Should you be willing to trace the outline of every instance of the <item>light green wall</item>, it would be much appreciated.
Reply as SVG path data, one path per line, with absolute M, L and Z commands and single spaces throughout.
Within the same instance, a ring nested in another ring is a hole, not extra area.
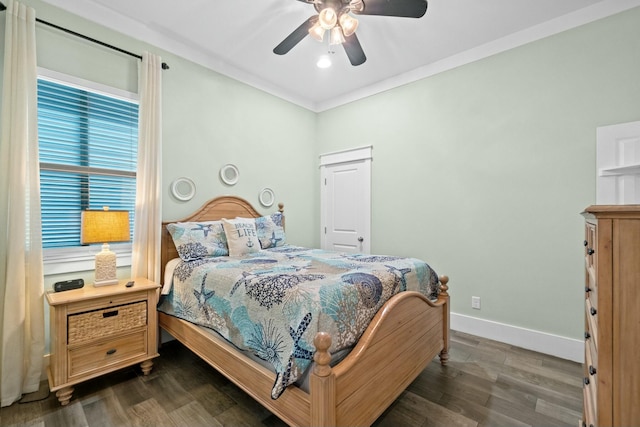
M 640 120 L 640 7 L 624 13 L 319 114 L 318 139 L 320 153 L 373 144 L 372 189 L 372 252 L 423 257 L 441 274 L 450 275 L 453 312 L 579 339 L 583 330 L 583 222 L 579 213 L 595 200 L 595 168 L 596 126 Z M 471 295 L 482 297 L 482 310 L 471 310 Z

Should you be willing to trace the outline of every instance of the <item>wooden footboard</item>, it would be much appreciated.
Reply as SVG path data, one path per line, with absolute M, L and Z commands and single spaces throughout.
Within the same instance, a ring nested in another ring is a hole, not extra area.
M 418 292 L 403 292 L 394 296 L 377 314 L 356 346 L 344 360 L 331 370 L 320 362 L 327 359 L 321 355 L 329 347 L 331 339 L 328 335 L 318 336 L 314 342 L 317 349 L 315 369 L 311 377 L 311 416 L 310 425 L 316 426 L 329 425 L 347 426 L 372 424 L 433 359 L 439 352 L 444 365 L 448 359 L 449 337 L 449 297 L 447 291 L 448 277 L 440 277 L 443 292 L 435 304 Z M 332 413 L 327 408 L 327 403 L 336 410 Z
M 331 340 L 329 334 L 319 333 L 314 342 L 317 349 L 315 357 L 316 364 L 310 379 L 310 393 L 291 385 L 276 401 L 270 397 L 275 374 L 249 358 L 239 355 L 237 349 L 222 338 L 202 328 L 172 316 L 159 312 L 159 324 L 164 329 L 281 419 L 291 426 L 362 426 L 372 424 L 432 360 L 439 352 L 443 365 L 448 358 L 449 338 L 449 299 L 446 275 L 440 279 L 442 292 L 436 302 L 432 302 L 418 292 L 404 292 L 396 295 L 388 301 L 376 315 L 356 346 L 346 358 L 332 369 L 328 364 L 331 358 L 328 352 Z

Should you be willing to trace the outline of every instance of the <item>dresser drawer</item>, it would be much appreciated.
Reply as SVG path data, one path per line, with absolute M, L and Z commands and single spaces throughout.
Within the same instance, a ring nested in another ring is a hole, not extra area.
M 145 356 L 147 352 L 147 333 L 144 329 L 137 332 L 107 341 L 103 341 L 95 344 L 89 344 L 70 349 L 68 353 L 68 370 L 70 380 L 74 377 L 89 374 L 93 371 L 103 371 L 109 368 L 109 366 L 135 358 Z
M 595 406 L 595 396 L 590 387 L 590 385 L 585 385 L 583 396 L 584 412 L 584 425 L 588 427 L 595 427 L 597 418 L 596 419 Z
M 593 343 L 595 348 L 599 347 L 598 346 L 598 328 L 597 309 L 591 305 L 591 300 L 587 298 L 585 306 L 586 329 L 590 336 L 590 339 Z
M 585 227 L 585 238 L 584 242 L 586 275 L 586 280 L 585 287 L 586 297 L 592 299 L 593 305 L 597 307 L 597 296 L 598 292 L 597 273 L 597 252 L 596 254 L 597 240 L 596 225 L 588 222 Z
M 589 321 L 587 321 L 587 329 L 585 332 L 585 360 L 587 360 L 587 352 L 591 360 L 591 363 L 596 367 L 598 362 L 597 341 L 597 334 L 593 332 L 593 328 Z
M 147 325 L 147 300 L 134 303 L 121 305 L 113 307 L 81 313 L 69 315 L 67 319 L 68 343 L 70 345 L 80 344 L 86 342 L 117 334 L 143 326 Z
M 587 269 L 591 268 L 595 269 L 597 268 L 596 255 L 595 250 L 597 246 L 597 238 L 596 225 L 592 223 L 587 222 L 585 228 L 585 253 L 586 265 Z

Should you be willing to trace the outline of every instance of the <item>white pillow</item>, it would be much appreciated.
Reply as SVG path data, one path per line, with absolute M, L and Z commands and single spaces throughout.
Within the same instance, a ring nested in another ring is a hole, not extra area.
M 261 251 L 261 246 L 258 238 L 254 218 L 238 218 L 230 220 L 223 218 L 222 221 L 226 237 L 229 250 L 229 255 L 233 257 L 247 255 L 245 254 Z

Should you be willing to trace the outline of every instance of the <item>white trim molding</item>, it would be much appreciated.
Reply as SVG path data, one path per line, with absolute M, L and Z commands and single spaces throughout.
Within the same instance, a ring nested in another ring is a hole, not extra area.
M 358 161 L 373 160 L 373 153 L 372 155 L 373 146 L 371 145 L 338 151 L 320 155 L 320 167 L 330 165 Z
M 134 20 L 97 1 L 57 0 L 46 0 L 47 3 L 66 10 L 84 18 L 125 34 L 130 37 L 145 42 L 234 79 L 317 113 L 331 109 L 384 91 L 396 87 L 416 81 L 540 39 L 631 9 L 640 5 L 640 0 L 602 0 L 573 12 L 457 54 L 453 56 L 364 87 L 326 101 L 314 100 L 303 94 L 295 93 L 264 78 L 257 73 L 252 73 L 231 64 L 194 46 L 187 41 L 173 34 L 168 34 L 164 28 Z
M 451 313 L 451 329 L 527 349 L 580 363 L 584 363 L 584 341 L 565 337 L 497 322 L 455 313 Z
M 83 246 L 64 248 L 54 248 L 44 249 L 44 258 L 43 263 L 45 276 L 70 273 L 74 273 L 84 271 L 90 271 L 95 269 L 95 255 L 102 249 L 96 245 L 91 246 Z M 117 267 L 127 267 L 131 265 L 131 254 L 132 248 L 131 243 L 110 244 L 110 249 L 116 253 L 116 259 Z

